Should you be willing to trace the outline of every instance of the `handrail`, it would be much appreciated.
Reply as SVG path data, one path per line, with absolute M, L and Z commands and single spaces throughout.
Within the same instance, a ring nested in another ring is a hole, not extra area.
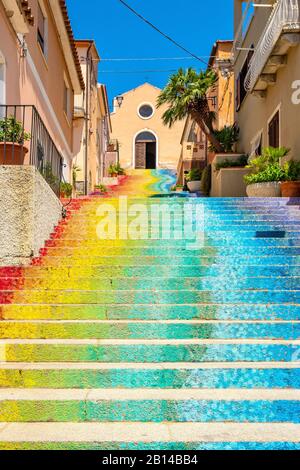
M 62 176 L 63 158 L 35 106 L 31 105 L 0 105 L 0 137 L 1 155 L 0 164 L 22 164 L 26 163 L 34 166 L 38 169 L 55 193 L 59 196 Z
M 269 58 L 272 51 L 284 30 L 289 31 L 300 29 L 300 0 L 278 0 L 271 14 L 250 62 L 248 72 L 246 76 L 244 86 L 247 91 L 252 91 Z

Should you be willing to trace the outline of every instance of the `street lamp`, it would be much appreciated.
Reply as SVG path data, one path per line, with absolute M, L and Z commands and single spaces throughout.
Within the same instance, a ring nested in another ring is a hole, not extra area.
M 116 99 L 117 103 L 119 108 L 121 108 L 124 98 L 123 96 L 117 96 Z

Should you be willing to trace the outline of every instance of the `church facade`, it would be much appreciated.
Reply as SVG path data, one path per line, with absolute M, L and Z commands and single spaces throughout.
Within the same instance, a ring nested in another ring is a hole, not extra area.
M 119 158 L 121 166 L 126 169 L 176 169 L 179 161 L 181 150 L 181 139 L 185 122 L 184 121 L 176 123 L 171 129 L 163 124 L 162 120 L 162 116 L 167 107 L 156 108 L 156 103 L 161 90 L 148 83 L 144 84 L 117 97 L 114 101 L 114 110 L 111 115 L 112 125 L 113 130 L 112 139 L 117 139 L 119 146 Z

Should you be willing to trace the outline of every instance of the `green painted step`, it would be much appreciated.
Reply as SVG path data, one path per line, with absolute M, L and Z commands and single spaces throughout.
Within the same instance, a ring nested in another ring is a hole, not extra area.
M 229 362 L 244 361 L 266 362 L 291 361 L 300 346 L 292 342 L 284 344 L 271 344 L 261 343 L 257 340 L 250 344 L 240 343 L 236 340 L 224 344 L 220 343 L 204 343 L 199 340 L 195 343 L 189 344 L 164 344 L 160 343 L 118 344 L 106 344 L 98 345 L 89 340 L 78 340 L 79 344 L 65 340 L 62 344 L 58 340 L 54 340 L 50 343 L 45 340 L 26 340 L 26 343 L 21 343 L 21 339 L 0 344 L 2 361 L 11 362 L 105 362 L 109 363 L 126 362 L 158 363 L 163 362 Z
M 199 324 L 195 323 L 169 323 L 127 322 L 123 323 L 83 322 L 34 322 L 24 321 L 20 322 L 6 321 L 0 322 L 0 339 L 43 339 L 70 339 L 74 338 L 81 339 L 88 338 L 93 339 L 182 339 L 199 338 L 232 339 L 236 338 L 271 339 L 298 339 L 300 336 L 300 322 L 296 323 L 263 322 L 259 323 L 229 323 L 213 321 Z
M 159 368 L 160 364 L 146 364 L 135 369 L 135 365 L 117 368 L 111 364 L 109 369 L 103 368 L 101 364 L 79 364 L 77 368 L 71 364 L 54 364 L 26 364 L 19 363 L 13 364 L 0 365 L 0 388 L 81 389 L 117 388 L 130 389 L 138 388 L 149 389 L 191 389 L 224 389 L 228 388 L 235 389 L 300 389 L 300 368 L 290 368 L 285 364 L 278 363 L 276 367 L 271 363 L 266 366 L 259 368 L 259 363 L 254 366 L 248 365 L 243 367 L 239 364 L 223 363 L 223 369 L 220 365 L 216 368 L 207 363 L 205 369 L 194 364 L 195 368 L 190 368 L 186 365 L 179 368 L 174 364 L 174 369 L 170 365 Z
M 179 401 L 171 400 L 103 400 L 91 401 L 87 399 L 83 400 L 62 401 L 54 400 L 32 401 L 26 400 L 4 400 L 0 402 L 0 422 L 105 422 L 154 422 L 158 423 L 167 422 L 234 422 L 243 423 L 283 422 L 299 424 L 300 420 L 300 400 L 270 400 L 266 401 L 262 400 L 238 400 L 234 401 L 224 400 L 183 400 Z
M 213 302 L 217 304 L 235 303 L 240 304 L 247 304 L 260 302 L 264 304 L 269 303 L 274 304 L 278 303 L 287 304 L 300 304 L 300 290 L 269 290 L 237 290 L 202 291 L 188 290 L 183 290 L 179 292 L 175 290 L 166 291 L 158 290 L 149 291 L 137 290 L 126 291 L 122 290 L 90 291 L 47 290 L 47 291 L 40 290 L 3 292 L 0 296 L 6 303 L 6 298 L 12 298 L 19 304 L 42 304 L 46 303 L 53 304 L 129 304 L 138 305 L 153 304 L 174 304 L 178 305 L 206 303 Z
M 50 320 L 127 320 L 191 320 L 195 319 L 204 320 L 210 320 L 214 319 L 225 320 L 300 320 L 300 310 L 299 305 L 266 304 L 238 305 L 233 304 L 221 305 L 211 303 L 210 305 L 127 305 L 59 305 L 55 304 L 51 305 L 38 304 L 34 305 L 22 305 L 8 304 L 2 307 L 2 319 L 13 320 L 33 319 Z

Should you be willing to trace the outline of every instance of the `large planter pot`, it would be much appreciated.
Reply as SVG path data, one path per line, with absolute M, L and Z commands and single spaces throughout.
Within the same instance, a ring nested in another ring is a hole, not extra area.
M 281 188 L 280 190 L 281 183 L 279 182 L 268 182 L 266 183 L 259 183 L 248 185 L 246 190 L 248 197 L 280 197 L 281 195 Z
M 196 192 L 201 190 L 201 181 L 191 181 L 187 183 L 188 188 L 190 192 Z
M 300 197 L 300 181 L 290 181 L 288 182 L 283 182 L 281 185 L 281 191 L 282 197 Z
M 20 144 L 8 142 L 7 143 L 1 142 L 0 143 L 0 164 L 3 165 L 23 165 L 24 163 L 25 157 L 28 152 L 28 148 L 25 146 Z

